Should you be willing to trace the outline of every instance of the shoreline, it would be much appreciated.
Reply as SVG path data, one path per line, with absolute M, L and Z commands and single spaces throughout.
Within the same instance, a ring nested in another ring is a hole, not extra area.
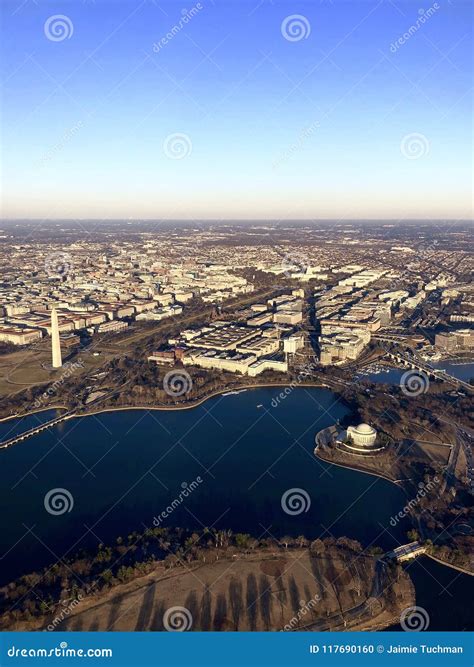
M 0 418 L 0 423 L 6 422 L 10 420 L 17 419 L 21 419 L 43 412 L 51 410 L 63 410 L 67 412 L 68 408 L 63 405 L 58 406 L 50 406 L 42 408 L 25 413 L 3 417 Z
M 342 468 L 352 470 L 364 474 L 371 475 L 392 483 L 400 489 L 408 496 L 408 493 L 404 486 L 403 481 L 405 480 L 395 480 L 383 474 L 371 471 L 361 468 L 353 466 L 331 461 L 323 457 L 317 452 L 317 448 L 315 448 L 314 453 L 317 458 L 322 461 Z
M 292 389 L 302 387 L 307 387 L 327 389 L 331 391 L 335 391 L 328 385 L 317 383 L 307 383 L 292 388 L 288 383 L 268 383 L 264 384 L 256 384 L 239 386 L 231 389 L 222 389 L 183 405 L 155 406 L 122 406 L 110 408 L 105 408 L 96 411 L 74 415 L 78 417 L 83 417 L 106 412 L 111 412 L 129 410 L 156 410 L 160 411 L 175 410 L 186 410 L 198 407 L 210 399 L 232 392 L 242 392 L 248 389 L 256 389 L 276 387 L 289 387 Z
M 474 576 L 474 572 L 465 569 L 461 567 L 440 559 L 426 551 L 423 555 L 428 557 L 440 564 L 450 567 L 463 574 L 470 576 Z
M 322 461 L 340 467 L 381 478 L 392 483 L 402 490 L 408 498 L 408 492 L 405 488 L 402 480 L 394 480 L 382 474 L 360 469 L 352 466 L 330 461 L 320 456 L 317 452 L 317 448 L 315 448 L 314 453 L 317 458 Z M 455 565 L 447 561 L 440 559 L 426 551 L 423 555 L 428 557 L 440 564 L 455 570 L 463 574 L 470 576 L 474 576 L 474 572 Z
M 186 410 L 198 407 L 208 400 L 234 391 L 242 392 L 248 389 L 256 389 L 276 387 L 280 387 L 293 389 L 306 387 L 326 389 L 337 394 L 337 389 L 333 389 L 328 385 L 321 383 L 304 383 L 293 387 L 288 383 L 265 383 L 261 384 L 244 385 L 231 388 L 225 388 L 215 391 L 208 395 L 181 405 L 140 405 L 132 406 L 128 405 L 113 407 L 106 407 L 101 409 L 77 413 L 71 416 L 73 418 L 79 418 L 86 417 L 108 412 L 114 412 L 130 410 L 156 410 L 160 411 L 177 410 Z M 8 417 L 0 418 L 0 423 L 15 419 L 20 419 L 41 412 L 59 409 L 67 411 L 70 409 L 63 405 L 59 406 L 50 406 L 37 410 L 19 415 L 12 415 Z
M 193 561 L 185 568 L 166 569 L 163 560 L 155 561 L 153 569 L 147 573 L 139 574 L 129 581 L 117 582 L 110 587 L 86 592 L 77 605 L 71 607 L 70 612 L 54 626 L 54 621 L 57 616 L 57 610 L 30 620 L 21 620 L 23 630 L 35 631 L 48 630 L 53 625 L 54 629 L 59 629 L 60 623 L 70 621 L 76 617 L 89 618 L 99 618 L 108 623 L 110 609 L 117 599 L 128 598 L 127 609 L 140 608 L 141 605 L 128 604 L 137 596 L 141 597 L 153 585 L 160 584 L 160 588 L 167 587 L 172 593 L 188 575 L 198 571 L 205 574 L 210 569 L 231 568 L 238 577 L 239 569 L 248 568 L 244 572 L 244 577 L 249 569 L 261 567 L 262 563 L 289 558 L 297 563 L 303 558 L 310 558 L 310 547 L 291 547 L 283 551 L 283 547 L 271 547 L 258 547 L 257 551 L 244 550 L 232 555 L 230 547 L 224 551 L 217 550 L 217 558 L 211 558 L 208 562 L 200 560 Z M 374 620 L 367 605 L 373 578 L 366 578 L 367 596 L 362 600 L 344 608 L 344 614 L 349 615 L 350 626 L 363 624 L 374 630 L 381 621 L 383 627 L 389 627 L 391 622 L 384 622 L 386 598 L 382 593 L 381 597 L 384 604 Z M 321 614 L 319 618 L 309 624 L 322 631 L 333 629 L 325 625 L 333 626 L 342 625 L 343 621 L 340 610 L 334 610 L 327 616 Z M 376 576 L 376 557 L 368 555 L 363 552 L 351 552 L 348 556 L 338 549 L 334 557 L 339 566 L 344 564 L 347 559 L 363 557 L 374 564 L 374 576 Z M 288 625 L 283 626 L 282 622 L 276 620 L 270 630 L 310 630 L 309 626 L 292 627 L 290 617 Z M 415 603 L 414 588 L 408 574 L 405 573 L 405 594 L 409 596 L 405 602 Z M 324 568 L 327 557 L 318 557 L 317 562 Z M 303 573 L 311 577 L 310 568 L 302 568 Z M 388 578 L 387 589 L 396 580 Z M 183 596 L 188 592 L 185 586 Z M 135 619 L 130 625 L 135 627 Z M 293 612 L 288 609 L 288 616 Z M 222 577 L 215 577 L 217 581 Z

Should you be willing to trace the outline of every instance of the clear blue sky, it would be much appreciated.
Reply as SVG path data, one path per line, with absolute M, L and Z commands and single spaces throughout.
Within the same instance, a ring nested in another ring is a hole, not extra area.
M 472 1 L 337 0 L 204 0 L 200 3 L 162 0 L 2 0 L 2 176 L 4 217 L 149 218 L 471 218 L 472 138 Z M 65 15 L 66 38 L 45 25 L 54 15 Z M 284 20 L 295 13 L 303 33 L 285 32 Z M 194 8 L 196 12 L 185 23 L 182 18 Z M 177 26 L 167 43 L 159 41 Z

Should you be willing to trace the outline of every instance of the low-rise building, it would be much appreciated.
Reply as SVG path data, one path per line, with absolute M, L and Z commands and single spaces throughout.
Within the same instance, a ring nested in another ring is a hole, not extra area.
M 96 329 L 97 333 L 116 333 L 124 330 L 128 327 L 128 323 L 123 321 L 112 321 L 106 322 L 98 325 Z
M 232 324 L 228 324 L 227 326 L 216 329 L 198 337 L 192 338 L 192 345 L 196 347 L 212 349 L 223 351 L 230 350 L 235 350 L 238 345 L 256 336 L 256 332 L 254 328 L 249 328 Z
M 279 350 L 280 344 L 279 340 L 260 336 L 260 337 L 249 340 L 241 344 L 237 345 L 236 350 L 243 353 L 254 354 L 257 358 L 273 354 Z
M 294 354 L 300 349 L 304 346 L 304 339 L 303 335 L 295 334 L 296 335 L 291 335 L 283 339 L 283 349 L 285 353 L 290 354 Z
M 287 361 L 283 360 L 271 359 L 264 359 L 262 358 L 252 363 L 248 368 L 248 374 L 250 377 L 254 377 L 265 371 L 270 370 L 272 371 L 286 373 L 288 370 L 288 365 Z
M 363 330 L 353 330 L 349 331 L 342 329 L 337 329 L 320 337 L 319 343 L 320 345 L 320 361 L 322 365 L 329 365 L 349 360 L 354 360 L 358 358 L 367 344 L 370 342 L 370 333 Z
M 153 361 L 160 365 L 174 365 L 175 361 L 175 354 L 174 350 L 166 350 L 162 351 L 157 351 L 153 352 L 151 356 L 148 357 L 148 361 Z
M 219 352 L 215 350 L 189 350 L 182 358 L 183 365 L 194 365 L 202 368 L 228 371 L 234 373 L 247 374 L 248 368 L 251 364 L 257 360 L 256 356 L 252 354 L 243 354 L 232 352 Z
M 436 334 L 435 339 L 435 346 L 450 352 L 460 350 L 470 350 L 474 348 L 474 331 L 470 329 L 463 329 L 459 330 Z
M 273 317 L 273 321 L 276 323 L 295 325 L 303 321 L 303 316 L 301 311 L 285 310 L 278 310 Z
M 36 329 L 16 327 L 8 325 L 0 325 L 0 342 L 8 343 L 19 346 L 33 343 L 41 339 L 43 334 L 40 330 Z
M 265 324 L 273 321 L 273 313 L 266 311 L 256 315 L 255 315 L 247 319 L 246 322 L 247 326 L 255 327 L 259 327 Z

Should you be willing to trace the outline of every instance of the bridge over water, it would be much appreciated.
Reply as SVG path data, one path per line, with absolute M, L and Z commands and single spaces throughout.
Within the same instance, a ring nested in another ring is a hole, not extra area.
M 397 560 L 398 562 L 402 562 L 416 557 L 422 555 L 426 552 L 426 547 L 422 546 L 419 541 L 415 541 L 398 547 L 391 551 L 386 553 L 385 556 L 387 558 Z
M 451 375 L 442 370 L 435 368 L 429 364 L 409 355 L 398 352 L 388 352 L 385 356 L 412 369 L 417 370 L 424 374 L 429 378 L 439 379 L 440 380 L 458 387 L 460 386 L 471 391 L 473 388 L 470 384 Z
M 72 418 L 77 414 L 74 412 L 67 412 L 49 421 L 34 427 L 2 442 L 0 442 L 0 449 L 5 449 L 17 443 L 55 426 L 62 422 Z

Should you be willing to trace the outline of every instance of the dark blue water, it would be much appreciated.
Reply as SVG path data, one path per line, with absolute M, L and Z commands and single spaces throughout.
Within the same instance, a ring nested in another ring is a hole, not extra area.
M 472 601 L 474 597 L 474 578 L 438 563 L 427 557 L 420 557 L 403 565 L 415 585 L 416 595 L 416 604 L 426 610 L 429 616 L 428 631 L 474 631 L 474 619 L 472 611 Z M 400 630 L 399 626 L 393 629 Z
M 259 389 L 234 396 L 218 397 L 192 410 L 168 412 L 131 411 L 110 413 L 70 421 L 0 453 L 1 478 L 0 507 L 4 530 L 0 531 L 0 577 L 2 583 L 76 553 L 82 547 L 96 548 L 99 542 L 108 542 L 151 525 L 154 519 L 183 491 L 182 485 L 200 477 L 203 481 L 161 524 L 201 530 L 204 526 L 230 529 L 263 537 L 304 534 L 308 537 L 345 535 L 387 549 L 406 541 L 407 525 L 390 526 L 390 517 L 401 510 L 407 501 L 401 490 L 382 479 L 323 463 L 313 456 L 315 432 L 343 417 L 347 411 L 336 395 L 326 389 L 294 389 L 276 408 L 271 406 L 281 389 Z M 473 630 L 471 610 L 474 580 L 425 557 L 406 566 L 416 586 L 416 603 L 426 609 L 430 617 L 430 630 Z M 59 487 L 67 490 L 75 501 L 71 511 L 54 517 L 45 510 L 44 499 L 49 490 Z M 282 510 L 281 495 L 294 487 L 305 491 L 311 500 L 309 510 L 293 517 Z
M 434 367 L 440 369 L 445 370 L 449 374 L 461 380 L 468 382 L 472 378 L 474 378 L 474 363 L 464 363 L 460 364 L 440 361 L 433 364 Z
M 200 477 L 203 481 L 162 524 L 170 526 L 181 526 L 199 530 L 211 526 L 261 536 L 304 535 L 308 537 L 349 535 L 366 545 L 375 544 L 388 548 L 404 541 L 406 526 L 390 526 L 389 519 L 403 508 L 406 500 L 401 490 L 385 480 L 321 462 L 313 454 L 315 432 L 346 415 L 346 408 L 331 391 L 315 389 L 295 389 L 275 408 L 271 403 L 281 389 L 260 389 L 233 396 L 215 398 L 194 409 L 182 411 L 122 411 L 71 420 L 0 453 L 1 471 L 0 514 L 8 519 L 7 529 L 0 531 L 1 578 L 2 582 L 44 565 L 86 546 L 95 548 L 99 542 L 106 542 L 152 525 L 154 519 L 183 491 L 182 485 Z M 53 488 L 66 488 L 75 502 L 71 511 L 54 517 L 45 510 L 44 497 Z M 311 499 L 308 511 L 297 515 L 286 514 L 281 505 L 282 494 L 292 488 L 303 489 Z
M 6 420 L 0 422 L 0 442 L 11 438 L 20 433 L 27 431 L 32 428 L 48 421 L 59 415 L 61 411 L 49 409 L 19 418 Z

